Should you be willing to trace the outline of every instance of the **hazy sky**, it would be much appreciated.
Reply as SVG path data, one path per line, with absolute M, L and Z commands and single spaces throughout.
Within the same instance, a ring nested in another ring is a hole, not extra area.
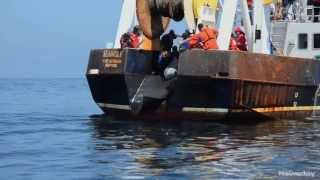
M 103 48 L 108 41 L 112 42 L 115 36 L 121 8 L 122 0 L 0 0 L 0 78 L 39 77 L 83 77 L 88 61 L 89 52 L 91 48 Z

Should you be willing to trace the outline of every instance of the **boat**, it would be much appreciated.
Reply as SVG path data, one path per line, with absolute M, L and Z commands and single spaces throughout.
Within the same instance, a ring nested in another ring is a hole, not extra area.
M 109 116 L 120 118 L 131 116 L 140 119 L 218 120 L 235 119 L 239 120 L 256 119 L 298 119 L 308 117 L 320 110 L 319 100 L 320 82 L 320 25 L 319 21 L 320 13 L 320 7 L 310 1 L 300 0 L 290 7 L 295 10 L 295 19 L 287 19 L 275 20 L 268 22 L 270 14 L 266 13 L 270 3 L 269 1 L 254 1 L 254 10 L 250 11 L 246 0 L 226 1 L 222 4 L 220 14 L 219 35 L 218 39 L 220 50 L 191 49 L 180 52 L 177 75 L 175 79 L 165 80 L 154 72 L 154 61 L 159 55 L 159 50 L 131 49 L 121 49 L 117 47 L 109 49 L 95 49 L 91 50 L 86 76 L 94 100 L 101 109 Z M 135 0 L 136 2 L 129 0 L 124 2 L 119 29 L 123 28 L 128 13 L 133 13 L 131 20 L 136 21 L 134 17 L 137 16 L 146 37 L 151 39 L 162 34 L 166 29 L 170 19 L 181 20 L 181 16 L 185 18 L 189 28 L 194 30 L 198 21 L 206 22 L 210 25 L 217 23 L 216 19 L 210 21 L 213 11 L 205 11 L 206 6 L 201 9 L 204 14 L 202 18 L 195 18 L 191 11 L 192 5 L 192 0 L 181 0 L 173 2 L 176 12 L 170 13 L 152 13 L 158 6 L 151 3 L 160 1 Z M 240 7 L 245 31 L 248 39 L 249 52 L 227 50 L 234 22 L 234 16 Z M 128 30 L 128 26 L 119 31 Z M 184 16 L 180 15 L 182 10 Z

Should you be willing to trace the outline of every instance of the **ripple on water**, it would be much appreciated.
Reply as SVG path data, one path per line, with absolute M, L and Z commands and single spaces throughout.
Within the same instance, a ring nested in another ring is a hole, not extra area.
M 192 128 L 186 128 L 182 123 L 166 125 L 160 123 L 151 124 L 140 122 L 133 124 L 128 123 L 121 128 L 121 126 L 114 127 L 111 121 L 108 126 L 104 128 L 102 136 L 94 136 L 109 142 L 107 144 L 122 144 L 122 146 L 117 145 L 124 151 L 126 148 L 126 144 L 130 144 L 128 150 L 135 150 L 133 151 L 127 151 L 142 167 L 141 171 L 151 171 L 155 170 L 163 172 L 180 174 L 187 171 L 190 176 L 195 170 L 197 174 L 206 177 L 249 178 L 247 177 L 275 177 L 280 169 L 294 169 L 298 166 L 303 167 L 307 169 L 311 166 L 319 166 L 316 162 L 311 161 L 310 157 L 303 154 L 314 154 L 320 152 L 314 147 L 320 147 L 314 140 L 317 134 L 311 135 L 307 135 L 305 130 L 309 128 L 310 123 L 298 123 L 294 121 L 286 122 L 270 122 L 249 126 L 252 132 L 248 133 L 248 125 L 242 129 L 238 127 L 234 128 L 230 126 L 223 126 L 224 131 L 219 130 L 214 131 L 221 126 L 213 123 L 205 126 L 199 125 L 197 131 Z M 200 169 L 212 169 L 215 173 L 200 170 Z M 163 126 L 162 129 L 155 132 L 158 126 Z M 108 136 L 109 128 L 112 134 L 112 138 Z M 269 130 L 258 131 L 268 126 Z M 313 158 L 319 159 L 319 155 Z M 295 131 L 295 138 L 293 135 Z
M 79 80 L 67 80 L 23 81 L 13 82 L 0 80 L 0 153 L 0 179 L 45 179 L 49 177 L 53 179 L 109 179 L 147 179 L 151 176 L 166 179 L 234 179 L 238 178 L 245 179 L 278 178 L 278 170 L 304 170 L 315 171 L 320 175 L 320 121 L 301 121 L 284 120 L 245 124 L 226 124 L 203 122 L 148 122 L 125 120 L 115 120 L 103 117 L 91 117 L 90 115 L 99 112 L 93 103 L 85 80 Z

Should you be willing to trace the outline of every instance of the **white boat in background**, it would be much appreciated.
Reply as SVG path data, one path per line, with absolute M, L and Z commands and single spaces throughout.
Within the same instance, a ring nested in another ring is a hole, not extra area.
M 284 18 L 284 20 L 276 20 L 272 22 L 271 37 L 272 43 L 276 50 L 275 54 L 286 56 L 295 57 L 307 58 L 320 60 L 320 6 L 311 4 L 310 5 L 311 1 L 304 0 L 306 1 L 298 0 L 292 7 L 294 14 L 289 16 L 292 18 Z

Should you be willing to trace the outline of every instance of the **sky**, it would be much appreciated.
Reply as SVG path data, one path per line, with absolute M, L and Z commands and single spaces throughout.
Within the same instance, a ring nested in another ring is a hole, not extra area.
M 0 0 L 0 78 L 79 78 L 84 77 L 89 55 L 90 49 L 95 48 L 104 48 L 107 42 L 112 42 L 114 41 L 121 10 L 121 0 Z M 185 25 L 174 24 L 172 28 L 181 27 Z

